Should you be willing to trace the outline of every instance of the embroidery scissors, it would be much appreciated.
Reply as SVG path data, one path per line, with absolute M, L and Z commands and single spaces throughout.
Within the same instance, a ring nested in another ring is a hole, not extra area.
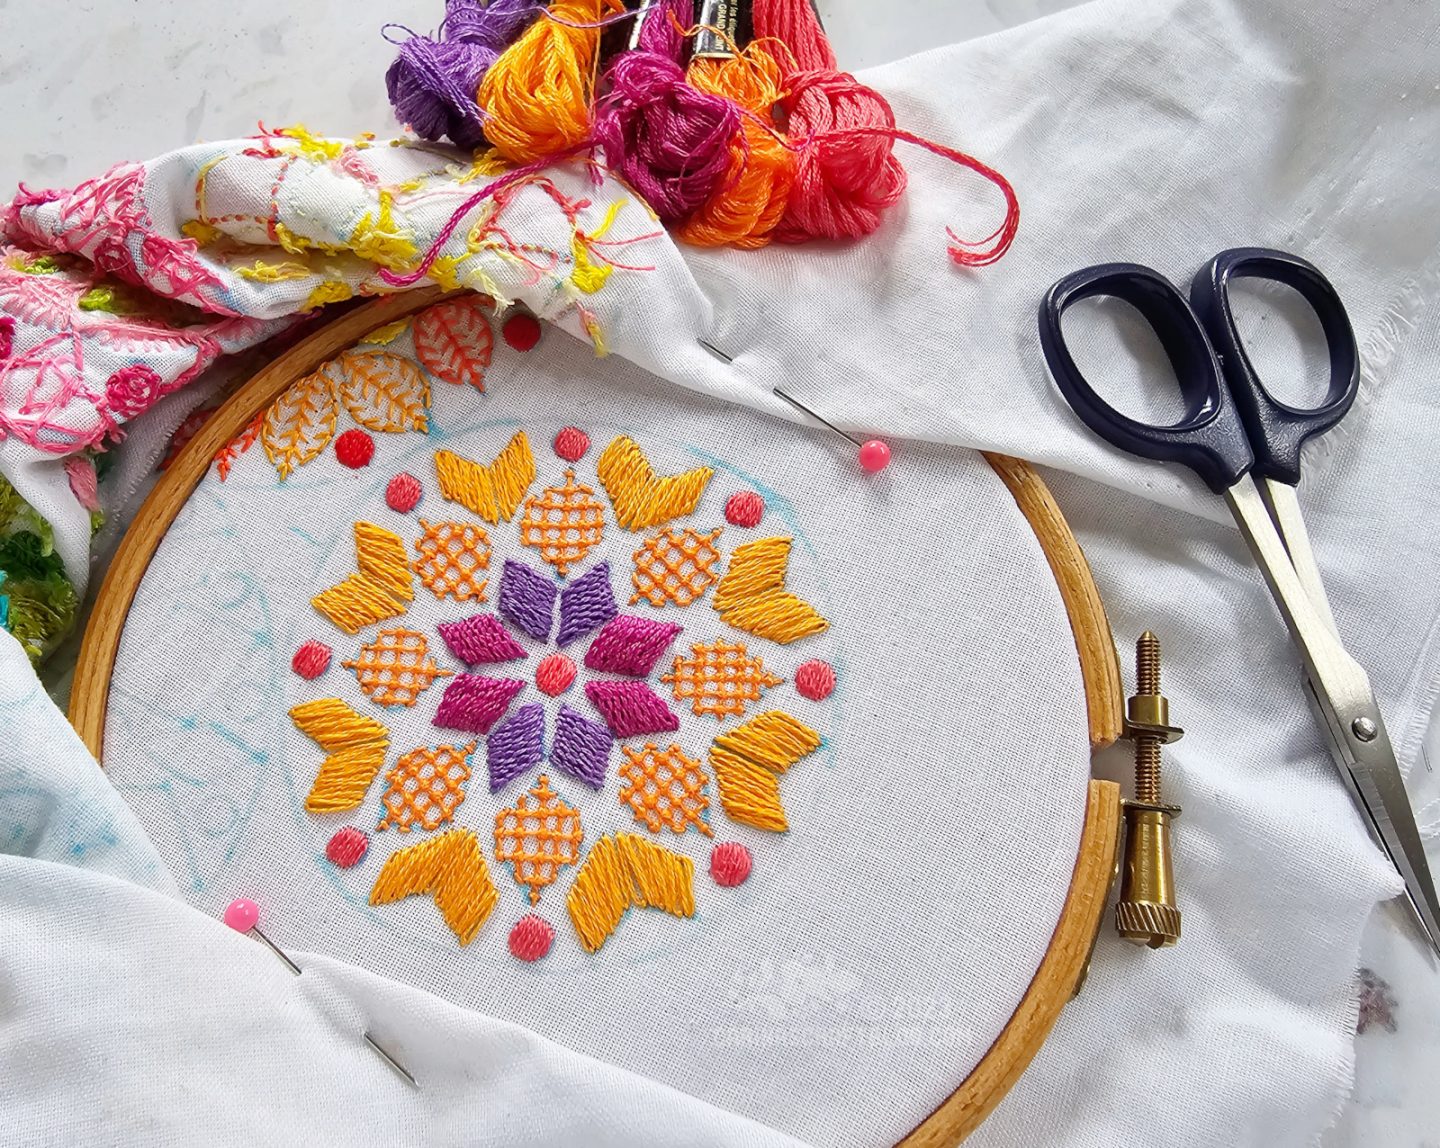
M 1238 248 L 1221 252 L 1195 275 L 1188 298 L 1153 269 L 1130 263 L 1110 263 L 1082 269 L 1055 282 L 1043 300 L 1038 321 L 1043 354 L 1065 399 L 1090 429 L 1116 447 L 1141 457 L 1186 465 L 1226 501 L 1303 658 L 1308 675 L 1307 691 L 1325 730 L 1340 775 L 1379 843 L 1403 878 L 1410 906 L 1425 940 L 1440 954 L 1440 905 L 1399 767 L 1366 673 L 1342 646 L 1297 501 L 1302 444 L 1334 427 L 1350 409 L 1359 387 L 1359 352 L 1349 319 L 1337 292 L 1317 268 L 1295 255 L 1263 248 Z M 1125 416 L 1100 397 L 1080 371 L 1065 342 L 1060 323 L 1067 308 L 1082 299 L 1110 296 L 1130 304 L 1153 329 L 1175 372 L 1186 410 L 1172 425 L 1154 425 Z M 1237 329 L 1229 293 L 1236 279 L 1268 280 L 1292 287 L 1316 314 L 1327 344 L 1330 372 L 1327 394 L 1315 407 L 1299 408 L 1277 400 L 1257 376 Z

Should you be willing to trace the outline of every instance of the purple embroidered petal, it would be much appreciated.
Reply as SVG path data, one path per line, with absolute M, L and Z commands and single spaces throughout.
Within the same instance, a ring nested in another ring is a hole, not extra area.
M 437 623 L 437 630 L 453 654 L 468 665 L 502 662 L 523 659 L 527 652 L 513 638 L 498 619 L 489 614 L 480 614 L 460 621 Z
M 613 741 L 611 734 L 604 726 L 585 717 L 568 706 L 562 705 L 557 719 L 550 752 L 550 761 L 552 766 L 598 789 L 603 787 L 608 766 L 608 760 Z
M 592 670 L 617 673 L 635 677 L 645 677 L 650 673 L 683 627 L 678 624 L 662 622 L 631 615 L 619 615 L 606 624 L 591 644 L 585 656 L 584 665 Z
M 679 727 L 679 719 L 659 696 L 643 681 L 591 681 L 584 686 L 586 695 L 601 714 L 617 739 L 636 735 L 676 731 Z
M 525 682 L 512 679 L 496 679 L 463 673 L 456 676 L 446 688 L 432 724 L 438 727 L 485 735 L 506 710 L 513 699 L 524 688 Z
M 531 637 L 541 640 L 549 638 L 557 588 L 552 579 L 521 563 L 506 558 L 503 565 L 498 600 L 498 610 L 506 618 Z
M 610 582 L 610 567 L 608 561 L 601 561 L 589 571 L 566 586 L 560 593 L 560 619 L 557 643 L 561 647 L 601 626 L 617 615 L 618 609 Z
M 487 741 L 487 755 L 490 789 L 495 792 L 539 763 L 543 757 L 544 706 L 540 703 L 531 703 L 523 706 L 496 728 Z

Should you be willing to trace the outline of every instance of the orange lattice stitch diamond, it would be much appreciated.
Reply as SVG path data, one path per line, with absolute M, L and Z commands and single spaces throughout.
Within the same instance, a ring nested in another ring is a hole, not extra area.
M 420 519 L 424 535 L 415 545 L 419 557 L 414 564 L 414 569 L 424 583 L 439 600 L 448 596 L 460 601 L 485 602 L 488 578 L 479 576 L 490 566 L 491 550 L 488 535 L 484 529 L 476 524 L 455 522 L 430 523 Z
M 641 751 L 623 746 L 626 759 L 618 771 L 623 782 L 619 795 L 621 801 L 630 806 L 637 821 L 645 824 L 654 833 L 666 828 L 677 834 L 683 833 L 691 823 L 708 837 L 713 833 L 704 818 L 710 801 L 704 791 L 709 779 L 700 762 L 687 757 L 675 743 L 662 752 L 654 743 L 647 743 Z
M 746 702 L 758 701 L 762 690 L 781 684 L 784 680 L 768 672 L 760 656 L 748 656 L 744 644 L 716 640 L 712 643 L 692 645 L 692 657 L 676 655 L 670 672 L 661 676 L 661 681 L 672 684 L 674 699 L 680 700 L 690 699 L 692 711 L 697 715 L 712 714 L 718 718 L 744 715 Z
M 553 566 L 563 578 L 570 567 L 582 561 L 591 549 L 602 540 L 605 510 L 590 487 L 576 483 L 574 470 L 567 470 L 564 486 L 547 486 L 542 492 L 527 499 L 521 523 L 521 543 L 539 549 L 544 560 Z
M 720 577 L 713 569 L 721 556 L 713 543 L 723 530 L 719 526 L 707 534 L 701 534 L 692 529 L 671 529 L 645 541 L 633 555 L 635 568 L 631 578 L 636 592 L 629 601 L 632 605 L 644 598 L 657 608 L 671 601 L 680 606 L 688 606 L 703 595 Z
M 562 866 L 575 863 L 583 834 L 579 811 L 565 803 L 549 786 L 547 775 L 541 774 L 533 788 L 518 798 L 515 805 L 497 812 L 495 823 L 496 860 L 512 862 L 516 883 L 528 886 L 531 904 L 538 902 L 541 889 L 555 881 Z
M 386 775 L 389 787 L 382 799 L 386 812 L 376 828 L 380 831 L 392 826 L 408 833 L 418 822 L 421 828 L 431 830 L 452 819 L 455 811 L 465 799 L 465 785 L 471 775 L 467 760 L 476 748 L 476 742 L 464 746 L 444 745 L 433 748 L 421 747 L 406 753 Z
M 362 690 L 372 701 L 384 706 L 413 706 L 419 695 L 438 677 L 450 676 L 452 671 L 440 669 L 428 655 L 428 642 L 421 632 L 402 628 L 381 630 L 375 640 L 362 648 L 358 658 L 345 661 L 343 665 L 354 670 Z

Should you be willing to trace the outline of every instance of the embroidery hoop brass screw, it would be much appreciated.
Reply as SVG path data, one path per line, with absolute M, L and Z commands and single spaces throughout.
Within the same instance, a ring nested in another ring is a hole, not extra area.
M 1128 699 L 1126 731 L 1134 746 L 1135 772 L 1135 798 L 1123 802 L 1126 827 L 1126 842 L 1119 899 L 1114 917 L 1119 935 L 1131 943 L 1157 949 L 1174 945 L 1181 934 L 1181 914 L 1176 905 L 1169 832 L 1171 819 L 1181 814 L 1181 807 L 1161 802 L 1161 747 L 1182 737 L 1184 730 L 1169 724 L 1168 701 L 1160 692 L 1161 647 L 1157 636 L 1148 630 L 1138 639 L 1136 651 L 1137 692 Z

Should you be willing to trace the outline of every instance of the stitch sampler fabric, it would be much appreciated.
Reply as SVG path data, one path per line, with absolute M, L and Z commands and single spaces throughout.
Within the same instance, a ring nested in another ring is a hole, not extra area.
M 238 458 L 233 492 L 210 478 L 159 559 L 193 608 L 230 613 L 209 651 L 169 660 L 136 647 L 126 707 L 154 735 L 202 715 L 166 711 L 159 678 L 222 700 L 206 744 L 234 764 L 265 745 L 229 742 L 214 726 L 266 716 L 286 765 L 236 764 L 229 787 L 275 775 L 268 833 L 242 833 L 234 792 L 212 801 L 179 759 L 121 762 L 153 782 L 121 808 L 37 691 L 14 686 L 18 754 L 1 757 L 7 802 L 0 942 L 17 1014 L 0 1031 L 6 1116 L 34 1142 L 101 1140 L 114 1135 L 114 1110 L 73 1100 L 99 1069 L 154 1143 L 189 1143 L 197 1126 L 246 1129 L 236 1141 L 330 1140 L 499 1144 L 763 1144 L 898 1134 L 920 1104 L 911 1066 L 973 1062 L 1027 976 L 977 946 L 944 984 L 965 1019 L 940 1028 L 952 1047 L 825 1048 L 821 1064 L 866 1064 L 825 1098 L 740 1095 L 739 1058 L 766 1082 L 804 1070 L 826 1032 L 844 1032 L 875 986 L 824 962 L 823 865 L 784 869 L 807 893 L 743 935 L 766 984 L 726 980 L 758 997 L 764 1036 L 740 1050 L 684 1043 L 731 1006 L 713 982 L 635 1004 L 640 954 L 667 971 L 692 947 L 758 920 L 778 867 L 842 839 L 865 860 L 851 911 L 877 913 L 876 949 L 935 925 L 910 907 L 993 915 L 1004 904 L 985 831 L 953 870 L 993 884 L 969 904 L 896 866 L 852 804 L 886 786 L 965 785 L 962 815 L 982 815 L 988 800 L 1061 801 L 1003 751 L 979 762 L 936 755 L 934 722 L 972 720 L 980 689 L 1016 696 L 1038 680 L 1056 731 L 1077 721 L 1076 681 L 1063 679 L 1053 615 L 955 559 L 958 550 L 1034 572 L 977 460 L 951 447 L 979 445 L 1038 459 L 1092 563 L 1118 637 L 1154 628 L 1166 642 L 1165 692 L 1188 737 L 1167 752 L 1185 936 L 1171 952 L 1134 951 L 1103 929 L 1088 985 L 973 1144 L 1310 1145 L 1332 1119 L 1350 1078 L 1359 931 L 1378 901 L 1398 891 L 1324 756 L 1284 630 L 1221 506 L 1183 475 L 1107 452 L 1054 395 L 1035 344 L 1033 310 L 1058 274 L 1099 259 L 1139 258 L 1182 282 L 1215 250 L 1244 241 L 1300 249 L 1338 284 L 1364 350 L 1363 397 L 1343 429 L 1313 451 L 1301 494 L 1342 633 L 1372 677 L 1402 760 L 1413 762 L 1435 694 L 1437 589 L 1434 379 L 1440 372 L 1433 306 L 1440 283 L 1432 12 L 1408 4 L 1136 3 L 1113 0 L 868 73 L 909 127 L 998 158 L 1026 209 L 1015 249 L 984 274 L 956 273 L 943 259 L 943 227 L 969 206 L 946 169 L 915 155 L 908 199 L 871 243 L 847 249 L 677 255 L 663 238 L 643 244 L 586 304 L 613 355 L 602 363 L 554 334 L 505 369 L 517 384 L 563 372 L 564 407 L 519 394 L 495 427 L 476 425 L 501 403 L 502 350 L 483 398 L 437 387 L 437 427 L 459 434 L 458 452 L 488 465 L 524 421 L 547 487 L 566 480 L 547 444 L 565 422 L 592 428 L 577 479 L 601 491 L 595 457 L 622 428 L 670 475 L 697 464 L 696 445 L 770 475 L 818 546 L 793 558 L 795 589 L 832 622 L 819 642 L 871 642 L 827 701 L 785 704 L 836 743 L 793 765 L 778 783 L 791 828 L 782 839 L 708 809 L 756 858 L 747 884 L 717 891 L 697 865 L 695 917 L 633 909 L 595 955 L 580 951 L 561 908 L 571 869 L 539 897 L 558 934 L 552 955 L 494 985 L 460 970 L 499 968 L 501 929 L 531 907 L 506 862 L 487 866 L 503 904 L 462 949 L 427 895 L 371 906 L 357 871 L 328 871 L 305 794 L 326 751 L 295 729 L 266 687 L 325 698 L 285 666 L 299 632 L 256 644 L 273 570 L 207 577 L 187 556 L 218 544 L 202 529 L 275 469 L 258 446 Z M 84 560 L 90 525 L 50 453 L 12 434 L 0 446 L 0 467 L 53 525 L 68 570 Z M 897 457 L 882 484 L 864 485 L 838 439 L 795 427 L 767 389 L 782 383 L 853 427 L 887 432 Z M 296 930 L 302 978 L 213 919 L 242 879 L 262 904 L 288 906 L 270 933 Z M 291 531 L 283 543 L 312 593 L 357 573 L 352 514 L 311 543 Z M 393 466 L 344 474 L 330 451 L 285 481 L 363 495 L 372 523 L 396 525 L 382 495 Z M 449 677 L 382 715 L 398 750 L 471 738 L 429 727 Z M 530 788 L 538 768 L 491 800 L 485 760 L 477 758 L 455 821 L 485 836 L 486 820 Z M 617 1035 L 568 1003 L 588 976 L 644 1019 Z M 401 1046 L 427 1091 L 404 1092 L 357 1041 L 365 1023 Z M 583 677 L 560 699 L 530 687 L 551 739 L 563 704 L 593 722 L 581 639 L 570 650 Z M 1267 376 L 1306 365 L 1280 325 L 1255 326 Z M 166 647 L 170 603 L 158 592 L 139 604 L 130 641 Z M 343 661 L 362 646 L 332 630 L 338 655 L 322 681 L 356 708 L 371 706 Z M 511 521 L 489 569 L 492 611 L 506 556 L 549 570 Z M 1078 785 L 1084 749 L 1055 742 L 1024 753 Z M 438 443 L 411 432 L 375 435 L 379 455 L 429 457 Z M 611 513 L 605 541 L 576 568 L 609 557 L 621 591 L 629 561 Z M 550 782 L 587 820 L 598 807 L 582 782 L 546 767 Z M 690 732 L 717 720 L 672 698 L 656 669 L 646 678 Z M 586 232 L 604 225 L 608 198 L 575 175 Z M 254 288 L 254 299 L 287 299 L 263 323 L 309 300 L 284 280 Z M 631 810 L 613 800 L 586 836 L 636 829 Z M 1135 352 L 1094 334 L 1086 366 L 1128 363 Z M 173 185 L 175 229 L 193 210 L 194 162 Z M 370 867 L 412 841 L 389 829 L 372 835 Z M 710 841 L 692 827 L 666 843 L 703 862 Z M 0 637 L 6 680 L 29 681 L 18 645 Z M 418 463 L 425 517 L 443 506 L 434 473 Z M 576 299 L 549 287 L 523 299 L 547 315 Z M 229 1086 L 178 1094 L 167 1082 L 180 1073 Z M 416 581 L 414 606 L 431 623 L 440 600 Z M 701 503 L 711 527 L 723 521 L 718 485 Z M 430 653 L 461 673 L 430 624 Z M 569 217 L 545 242 L 570 253 Z M 511 630 L 532 656 L 558 648 Z M 725 365 L 694 343 L 701 336 L 735 359 Z M 911 720 L 885 723 L 897 692 Z M 708 767 L 708 738 L 682 749 Z M 554 1044 L 526 1025 L 565 1025 Z M 675 614 L 717 613 L 705 597 Z M 503 680 L 506 663 L 465 671 Z M 174 350 L 174 379 L 197 355 Z M 896 692 L 884 674 L 924 686 Z M 979 633 L 994 618 L 1005 644 Z

